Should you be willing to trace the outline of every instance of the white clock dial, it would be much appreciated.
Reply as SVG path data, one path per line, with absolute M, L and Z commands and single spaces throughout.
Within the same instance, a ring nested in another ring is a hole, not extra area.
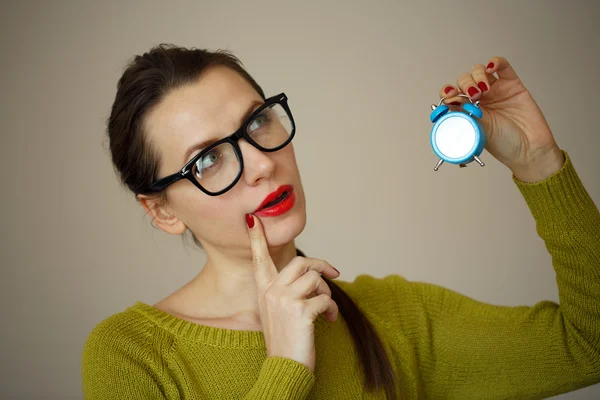
M 471 123 L 464 118 L 460 117 L 452 117 L 444 120 L 438 127 L 436 131 L 435 140 L 439 151 L 449 158 L 459 158 L 463 157 L 473 149 L 476 139 L 476 133 L 474 128 Z

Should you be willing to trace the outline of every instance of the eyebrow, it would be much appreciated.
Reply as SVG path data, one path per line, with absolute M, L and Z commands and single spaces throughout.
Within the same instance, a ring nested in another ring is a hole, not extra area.
M 184 158 L 184 162 L 186 163 L 190 161 L 190 156 L 193 152 L 197 150 L 201 150 L 222 139 L 223 138 L 212 138 L 214 139 L 209 139 L 195 144 L 190 147 L 185 153 Z M 243 118 L 244 124 L 252 113 L 262 105 L 264 104 L 264 101 L 254 100 L 244 115 Z

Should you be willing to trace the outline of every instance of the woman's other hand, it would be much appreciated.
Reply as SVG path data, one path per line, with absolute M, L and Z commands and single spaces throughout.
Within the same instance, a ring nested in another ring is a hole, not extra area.
M 337 304 L 331 299 L 331 290 L 321 276 L 322 274 L 331 279 L 338 277 L 340 273 L 329 264 L 322 260 L 297 256 L 279 272 L 271 259 L 264 234 L 261 221 L 253 215 L 247 215 L 248 229 L 250 237 L 253 264 L 258 292 L 259 313 L 266 344 L 267 356 L 276 356 L 292 359 L 306 365 L 314 373 L 316 358 L 314 339 L 314 321 L 321 314 L 325 312 L 329 321 L 335 321 L 339 312 Z
M 486 150 L 511 170 L 517 179 L 527 182 L 533 182 L 545 179 L 561 168 L 564 163 L 564 157 L 539 107 L 510 64 L 504 57 L 493 57 L 485 64 L 475 64 L 471 72 L 461 74 L 457 80 L 457 86 L 449 84 L 443 86 L 440 91 L 440 98 L 445 97 L 444 104 L 469 102 L 465 97 L 457 97 L 457 94 L 465 94 L 475 101 L 479 100 L 483 115 L 481 122 L 486 134 Z

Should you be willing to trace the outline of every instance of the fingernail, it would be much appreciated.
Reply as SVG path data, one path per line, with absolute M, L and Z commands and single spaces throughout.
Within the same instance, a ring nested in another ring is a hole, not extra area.
M 333 269 L 337 272 L 339 273 L 337 274 L 341 274 L 339 270 L 338 270 L 334 267 L 332 266 Z
M 254 225 L 254 220 L 252 215 L 248 214 L 246 214 L 246 221 L 249 228 L 252 229 Z
M 449 86 L 444 89 L 444 93 L 447 94 L 454 88 L 450 86 Z
M 487 69 L 493 69 L 495 65 L 493 62 L 491 62 L 487 65 Z
M 488 89 L 487 85 L 483 82 L 479 82 L 478 85 L 478 86 L 482 91 L 483 92 L 488 91 Z
M 448 104 L 453 105 L 457 106 L 462 104 L 459 102 L 452 102 Z
M 479 92 L 474 86 L 470 86 L 472 87 L 469 87 L 468 92 L 469 96 L 472 97 L 479 93 Z

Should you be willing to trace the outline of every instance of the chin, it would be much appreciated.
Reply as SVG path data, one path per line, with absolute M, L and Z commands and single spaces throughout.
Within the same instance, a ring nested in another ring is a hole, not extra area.
M 296 210 L 291 210 L 291 212 L 274 218 L 261 218 L 268 243 L 272 247 L 285 245 L 296 239 L 304 229 L 306 224 L 306 214 L 302 209 L 302 212 L 293 212 Z

